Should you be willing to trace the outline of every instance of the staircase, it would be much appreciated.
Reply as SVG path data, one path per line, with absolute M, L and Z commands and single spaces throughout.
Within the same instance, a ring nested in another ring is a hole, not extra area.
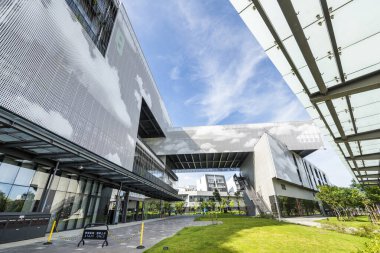
M 268 208 L 261 196 L 259 196 L 247 179 L 241 176 L 238 177 L 235 173 L 234 178 L 234 180 L 238 190 L 243 192 L 243 198 L 248 210 L 248 215 L 256 215 L 255 209 L 257 208 L 260 214 L 272 214 L 271 210 Z

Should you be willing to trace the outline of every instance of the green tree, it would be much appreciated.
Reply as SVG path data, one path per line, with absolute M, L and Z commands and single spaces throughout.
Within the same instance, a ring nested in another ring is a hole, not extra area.
M 233 200 L 230 200 L 228 205 L 229 205 L 231 212 L 235 206 L 235 204 Z
M 176 212 L 179 214 L 183 214 L 185 209 L 184 206 L 185 206 L 185 202 L 183 201 L 178 201 L 180 202 L 176 202 L 175 205 Z
M 240 202 L 241 194 L 240 196 L 241 192 L 239 191 L 237 191 L 233 194 L 235 195 L 238 208 L 239 216 L 240 214 Z
M 207 202 L 206 202 L 202 200 L 200 206 L 202 210 L 200 211 L 204 214 L 205 213 L 205 209 L 208 207 Z
M 165 202 L 164 205 L 164 213 L 167 213 L 170 217 L 171 213 L 171 203 L 167 202 Z
M 218 190 L 218 189 L 215 188 L 213 192 L 214 199 L 217 203 L 218 202 L 220 208 L 221 204 L 222 199 L 220 194 Z
M 227 208 L 226 210 L 227 204 L 227 200 L 224 198 L 222 198 L 220 204 L 220 210 L 221 212 L 224 211 L 224 213 L 227 213 Z
M 215 211 L 216 204 L 214 200 L 212 198 L 207 201 L 207 206 L 210 210 Z

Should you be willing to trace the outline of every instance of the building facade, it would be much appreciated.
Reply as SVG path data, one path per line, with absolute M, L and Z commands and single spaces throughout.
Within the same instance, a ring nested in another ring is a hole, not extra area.
M 227 192 L 227 186 L 225 178 L 223 175 L 215 175 L 205 174 L 198 180 L 197 181 L 197 190 L 200 191 L 212 191 L 212 192 L 216 189 L 220 192 Z
M 116 0 L 85 1 L 81 0 L 2 0 L 0 4 L 0 212 L 2 223 L 0 233 L 9 235 L 34 234 L 30 233 L 17 233 L 18 229 L 29 229 L 33 232 L 42 227 L 43 233 L 57 220 L 59 231 L 81 228 L 90 223 L 115 223 L 128 221 L 128 211 L 139 209 L 141 201 L 146 197 L 169 201 L 182 200 L 173 186 L 178 179 L 174 172 L 208 170 L 240 170 L 271 211 L 279 213 L 281 197 L 294 198 L 286 206 L 303 205 L 299 201 L 313 200 L 317 185 L 329 183 L 321 171 L 305 161 L 303 157 L 321 147 L 322 143 L 319 131 L 311 122 L 291 122 L 262 124 L 176 128 L 172 127 L 169 117 L 134 33 L 123 5 Z M 228 191 L 225 179 L 210 175 L 205 177 L 208 192 L 216 188 L 223 193 Z M 14 236 L 13 241 L 23 238 Z

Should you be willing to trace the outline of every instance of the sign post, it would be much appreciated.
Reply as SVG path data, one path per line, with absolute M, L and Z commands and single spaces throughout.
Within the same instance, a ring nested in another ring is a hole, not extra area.
M 83 246 L 85 243 L 84 239 L 89 240 L 104 240 L 102 247 L 104 247 L 104 245 L 108 246 L 108 240 L 107 242 L 108 233 L 109 229 L 107 224 L 104 224 L 95 223 L 91 224 L 87 224 L 84 229 L 83 233 L 82 238 L 78 244 L 77 247 L 82 243 Z M 108 229 L 94 229 L 92 228 L 96 226 L 104 226 Z

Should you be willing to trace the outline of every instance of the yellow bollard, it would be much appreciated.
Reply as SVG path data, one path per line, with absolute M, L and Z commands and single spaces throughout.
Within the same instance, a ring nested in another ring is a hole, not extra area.
M 46 245 L 52 244 L 51 240 L 54 229 L 56 225 L 56 220 L 54 220 L 50 233 L 48 239 L 48 241 L 43 244 Z
M 144 226 L 144 222 L 142 222 L 141 225 L 140 241 L 140 245 L 136 247 L 138 248 L 136 249 L 143 249 L 146 247 L 142 245 L 143 241 Z

